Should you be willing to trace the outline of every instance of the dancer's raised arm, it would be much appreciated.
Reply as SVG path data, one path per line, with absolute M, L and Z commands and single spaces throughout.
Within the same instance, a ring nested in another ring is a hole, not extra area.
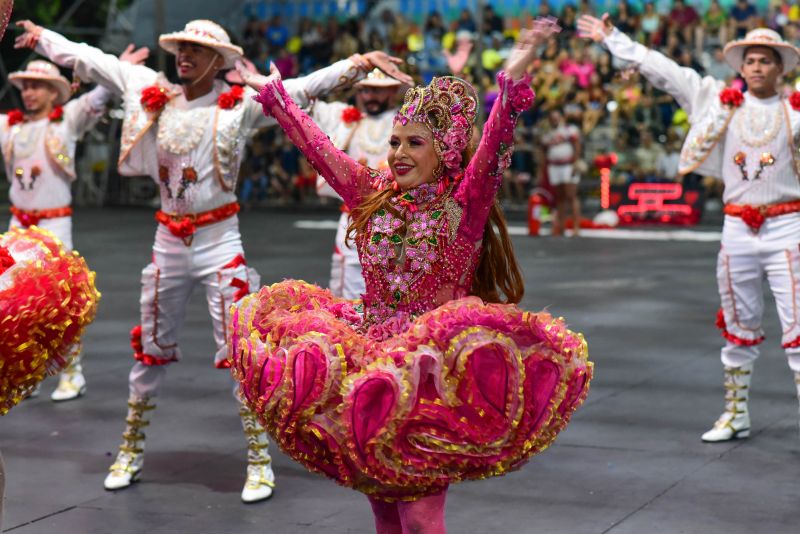
M 15 39 L 15 48 L 31 48 L 60 66 L 73 69 L 81 78 L 93 81 L 120 95 L 127 91 L 130 84 L 145 86 L 154 82 L 157 76 L 155 71 L 143 65 L 124 61 L 99 49 L 83 43 L 75 43 L 57 33 L 39 26 L 28 20 L 16 22 L 25 32 Z
M 241 63 L 236 66 L 242 78 L 249 86 L 260 92 L 256 99 L 262 105 L 264 115 L 273 117 L 315 169 L 336 191 L 350 208 L 355 208 L 371 190 L 371 183 L 380 177 L 379 173 L 360 164 L 338 149 L 306 113 L 301 110 L 289 94 L 284 86 L 277 68 L 272 64 L 269 77 L 247 71 Z
M 592 40 L 605 46 L 613 56 L 632 63 L 650 83 L 673 96 L 681 107 L 686 111 L 691 122 L 695 111 L 705 109 L 710 100 L 717 97 L 724 83 L 710 76 L 702 76 L 691 68 L 683 67 L 660 53 L 634 41 L 611 24 L 607 13 L 600 18 L 589 15 L 582 15 L 577 22 L 579 36 Z
M 538 47 L 552 35 L 561 31 L 554 18 L 535 19 L 531 28 L 522 31 L 516 44 L 502 71 L 496 75 L 500 91 L 494 104 L 474 156 L 465 171 L 464 178 L 459 187 L 459 195 L 463 198 L 470 216 L 464 220 L 465 228 L 475 240 L 481 238 L 489 212 L 502 181 L 504 170 L 510 165 L 516 123 L 519 113 L 529 108 L 533 104 L 534 94 L 530 86 L 531 78 L 527 71 L 538 56 Z M 450 132 L 445 138 L 450 137 L 458 148 L 462 144 L 456 141 L 457 134 Z

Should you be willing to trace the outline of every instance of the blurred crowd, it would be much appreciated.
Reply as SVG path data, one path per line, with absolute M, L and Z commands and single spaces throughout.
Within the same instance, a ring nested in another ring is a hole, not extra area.
M 591 163 L 598 154 L 614 151 L 619 159 L 612 176 L 616 183 L 672 181 L 680 179 L 677 173 L 679 151 L 688 127 L 687 117 L 670 96 L 653 87 L 636 72 L 616 63 L 602 48 L 576 36 L 576 20 L 582 13 L 597 14 L 590 0 L 581 0 L 556 12 L 543 1 L 535 12 L 515 17 L 504 16 L 499 5 L 487 6 L 480 17 L 466 8 L 451 20 L 433 11 L 419 25 L 393 10 L 373 10 L 367 16 L 346 20 L 331 17 L 326 20 L 301 19 L 291 27 L 277 15 L 269 20 L 249 20 L 241 33 L 246 55 L 259 66 L 273 60 L 285 78 L 301 75 L 358 52 L 384 50 L 405 59 L 409 71 L 422 83 L 436 75 L 456 73 L 477 85 L 489 109 L 496 91 L 494 76 L 501 67 L 519 31 L 534 16 L 556 16 L 564 30 L 547 44 L 534 76 L 537 104 L 519 120 L 514 156 L 503 190 L 503 202 L 511 206 L 525 203 L 531 191 L 546 182 L 542 138 L 559 125 L 557 119 L 550 116 L 555 109 L 579 132 L 580 140 L 575 165 L 582 178 L 581 192 L 590 196 L 597 193 L 597 174 Z M 705 9 L 695 8 L 690 1 L 676 0 L 672 2 L 619 2 L 610 15 L 618 29 L 686 66 L 730 83 L 740 83 L 721 55 L 726 41 L 741 37 L 750 29 L 764 25 L 775 29 L 794 45 L 800 45 L 800 8 L 794 0 L 773 0 L 767 10 L 760 10 L 750 0 L 737 0 L 726 7 L 712 0 Z M 246 205 L 266 201 L 283 203 L 320 202 L 314 193 L 313 171 L 281 133 L 272 128 L 256 134 L 242 178 L 242 200 Z M 712 198 L 721 192 L 721 184 L 691 176 L 684 179 L 698 182 Z

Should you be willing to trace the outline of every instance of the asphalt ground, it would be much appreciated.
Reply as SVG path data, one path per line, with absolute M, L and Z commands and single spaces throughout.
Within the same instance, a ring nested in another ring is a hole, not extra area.
M 589 397 L 554 445 L 519 471 L 495 479 L 454 485 L 449 492 L 447 514 L 450 533 L 695 534 L 800 533 L 800 439 L 798 435 L 798 407 L 791 375 L 779 345 L 780 329 L 772 301 L 768 300 L 765 322 L 767 338 L 753 378 L 751 409 L 753 431 L 750 439 L 715 445 L 703 444 L 698 437 L 714 422 L 724 404 L 719 350 L 722 340 L 713 323 L 718 304 L 715 275 L 716 241 L 596 238 L 533 238 L 518 234 L 513 241 L 527 281 L 523 307 L 564 316 L 573 329 L 585 333 L 597 371 Z M 132 362 L 127 332 L 138 320 L 139 274 L 149 258 L 155 225 L 151 210 L 122 209 L 78 210 L 74 219 L 74 242 L 96 273 L 103 296 L 98 315 L 84 337 L 88 395 L 77 401 L 54 405 L 48 398 L 56 380 L 47 379 L 40 398 L 23 402 L 0 420 L 0 448 L 5 458 L 7 477 L 4 529 L 15 534 L 312 533 L 372 533 L 371 515 L 365 497 L 308 472 L 273 448 L 277 493 L 265 503 L 244 506 L 239 499 L 245 471 L 245 445 L 227 372 L 212 368 L 213 341 L 202 291 L 194 294 L 180 340 L 185 360 L 172 366 L 147 435 L 146 463 L 141 483 L 115 493 L 104 491 L 102 482 L 120 441 L 126 409 L 127 375 Z M 240 215 L 247 258 L 267 283 L 290 277 L 326 284 L 334 230 L 297 228 L 298 219 L 323 227 L 336 215 L 251 210 Z

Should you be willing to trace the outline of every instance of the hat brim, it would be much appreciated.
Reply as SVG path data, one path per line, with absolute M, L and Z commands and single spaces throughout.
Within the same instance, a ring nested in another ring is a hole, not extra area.
M 743 64 L 744 54 L 747 48 L 755 46 L 762 46 L 770 48 L 778 52 L 781 57 L 783 66 L 783 74 L 786 74 L 794 70 L 800 62 L 800 51 L 794 46 L 788 43 L 766 43 L 762 41 L 750 40 L 739 40 L 727 44 L 723 52 L 725 60 L 736 72 L 740 72 Z
M 387 88 L 397 88 L 405 84 L 391 77 L 387 77 L 380 79 L 364 79 L 356 83 L 354 87 L 364 87 Z
M 32 80 L 43 81 L 52 84 L 56 89 L 59 95 L 56 105 L 63 105 L 68 101 L 71 95 L 71 84 L 65 77 L 61 76 L 54 77 L 43 74 L 29 73 L 20 71 L 9 74 L 8 79 L 12 85 L 21 91 L 25 80 Z
M 223 68 L 229 69 L 234 67 L 236 61 L 243 58 L 243 48 L 232 44 L 222 43 L 215 40 L 205 38 L 186 32 L 181 31 L 162 35 L 159 38 L 159 45 L 166 51 L 177 56 L 178 46 L 179 42 L 192 42 L 213 49 L 223 57 L 224 61 Z

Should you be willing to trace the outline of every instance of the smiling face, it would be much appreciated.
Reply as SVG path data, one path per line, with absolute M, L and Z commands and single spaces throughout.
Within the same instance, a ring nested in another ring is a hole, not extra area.
M 744 54 L 744 58 L 741 69 L 741 74 L 746 82 L 750 92 L 759 97 L 770 96 L 776 92 L 776 88 L 782 74 L 783 69 L 783 65 L 780 61 L 780 56 L 774 49 L 764 46 L 753 46 L 746 49 Z
M 178 49 L 175 58 L 176 69 L 181 83 L 189 83 L 194 82 L 199 79 L 210 75 L 213 77 L 219 69 L 223 67 L 224 61 L 221 55 L 211 48 L 187 41 L 178 42 Z
M 435 181 L 434 173 L 439 165 L 439 158 L 434 147 L 434 141 L 432 132 L 427 126 L 414 122 L 408 122 L 404 125 L 398 121 L 394 126 L 389 143 L 390 147 L 387 158 L 388 163 L 395 180 L 401 189 L 406 190 L 425 183 L 431 183 Z
M 21 94 L 25 111 L 32 114 L 38 114 L 44 112 L 49 113 L 55 106 L 59 95 L 57 89 L 51 84 L 45 81 L 31 79 L 22 81 L 22 89 Z

